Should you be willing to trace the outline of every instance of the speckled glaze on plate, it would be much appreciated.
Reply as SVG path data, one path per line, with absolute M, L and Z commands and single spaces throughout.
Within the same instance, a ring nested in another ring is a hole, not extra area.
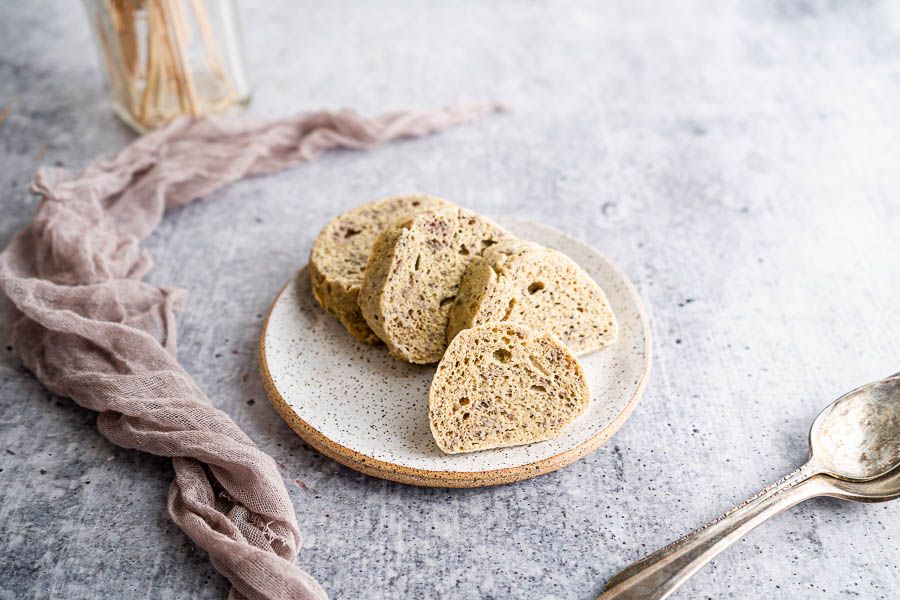
M 640 299 L 629 278 L 598 251 L 557 230 L 526 221 L 504 220 L 498 221 L 515 235 L 564 252 L 589 273 L 605 291 L 620 324 L 619 340 L 607 349 L 581 358 L 593 395 L 590 407 L 556 439 L 523 446 L 452 455 L 440 452 L 429 430 L 427 403 L 428 391 L 436 367 L 405 364 L 391 357 L 383 346 L 370 347 L 356 340 L 315 302 L 311 294 L 308 267 L 303 268 L 284 286 L 272 305 L 262 328 L 259 351 L 261 376 L 269 397 L 279 414 L 311 446 L 344 465 L 373 476 L 416 485 L 447 487 L 478 487 L 522 480 L 559 469 L 595 450 L 613 435 L 629 416 L 643 391 L 651 365 L 650 328 Z

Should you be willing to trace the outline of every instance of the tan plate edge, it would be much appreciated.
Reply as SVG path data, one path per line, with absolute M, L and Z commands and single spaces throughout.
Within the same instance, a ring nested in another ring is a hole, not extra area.
M 270 402 L 289 427 L 318 452 L 352 469 L 368 475 L 407 484 L 429 487 L 468 488 L 492 486 L 520 481 L 555 471 L 574 462 L 596 450 L 613 436 L 632 413 L 646 386 L 652 363 L 652 334 L 645 308 L 631 279 L 614 263 L 603 254 L 598 252 L 621 277 L 636 299 L 642 325 L 646 333 L 644 349 L 646 358 L 637 389 L 621 412 L 602 430 L 578 446 L 545 459 L 521 466 L 477 472 L 437 471 L 416 469 L 385 462 L 364 455 L 333 441 L 308 424 L 293 411 L 275 387 L 267 362 L 265 350 L 265 338 L 270 316 L 274 307 L 288 286 L 296 280 L 296 273 L 280 290 L 266 313 L 259 339 L 258 353 L 261 379 Z M 559 234 L 585 245 L 566 233 L 557 231 Z

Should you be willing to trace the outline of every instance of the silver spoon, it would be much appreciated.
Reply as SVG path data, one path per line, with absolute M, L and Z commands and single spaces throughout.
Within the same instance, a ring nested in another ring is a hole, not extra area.
M 802 501 L 819 496 L 827 496 L 866 502 L 885 501 L 900 497 L 900 372 L 883 380 L 863 386 L 840 397 L 819 414 L 810 430 L 810 455 L 807 463 L 786 477 L 756 494 L 714 521 L 624 569 L 612 578 L 598 600 L 627 599 L 653 600 L 665 598 L 699 569 L 732 543 L 769 518 Z

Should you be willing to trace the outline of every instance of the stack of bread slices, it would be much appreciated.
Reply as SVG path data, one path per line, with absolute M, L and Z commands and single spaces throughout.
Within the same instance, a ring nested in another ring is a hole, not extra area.
M 446 453 L 457 453 L 530 443 L 553 438 L 588 407 L 591 394 L 577 356 L 602 349 L 617 340 L 617 323 L 603 290 L 574 261 L 558 251 L 518 239 L 487 218 L 442 199 L 425 195 L 390 197 L 349 210 L 329 222 L 313 243 L 310 264 L 313 294 L 320 305 L 337 318 L 355 338 L 370 344 L 383 342 L 396 359 L 421 364 L 439 363 L 429 394 L 429 420 L 436 443 Z

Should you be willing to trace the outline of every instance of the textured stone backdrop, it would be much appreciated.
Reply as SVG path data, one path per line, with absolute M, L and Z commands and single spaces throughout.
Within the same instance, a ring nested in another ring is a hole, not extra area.
M 900 369 L 900 7 L 891 2 L 617 2 L 588 5 L 548 2 L 283 2 L 241 3 L 256 117 L 273 117 L 313 108 L 350 106 L 371 114 L 390 108 L 439 106 L 463 99 L 502 98 L 515 110 L 429 139 L 393 145 L 369 154 L 342 153 L 276 176 L 248 181 L 171 215 L 147 244 L 158 264 L 151 281 L 188 288 L 192 297 L 181 319 L 180 358 L 213 400 L 281 464 L 307 540 L 298 560 L 337 598 L 480 598 L 591 599 L 614 571 L 708 520 L 805 460 L 807 428 L 820 408 L 843 391 Z M 418 489 L 361 476 L 307 449 L 268 405 L 258 380 L 255 351 L 261 316 L 285 279 L 305 261 L 314 234 L 335 213 L 378 196 L 407 191 L 434 192 L 489 214 L 509 214 L 548 223 L 600 247 L 633 276 L 652 314 L 656 361 L 647 393 L 629 422 L 604 449 L 557 473 L 503 488 L 462 491 Z M 0 598 L 225 598 L 227 584 L 167 518 L 164 499 L 172 474 L 169 461 L 115 448 L 94 431 L 94 415 L 44 391 L 15 359 L 2 338 L 0 347 Z M 35 210 L 27 185 L 39 163 L 77 168 L 120 149 L 132 137 L 105 106 L 94 50 L 80 3 L 60 1 L 0 3 L 0 106 L 11 107 L 0 127 L 0 241 L 4 246 Z M 685 585 L 679 598 L 895 598 L 900 590 L 900 505 L 857 505 L 821 499 L 795 509 L 748 536 Z

